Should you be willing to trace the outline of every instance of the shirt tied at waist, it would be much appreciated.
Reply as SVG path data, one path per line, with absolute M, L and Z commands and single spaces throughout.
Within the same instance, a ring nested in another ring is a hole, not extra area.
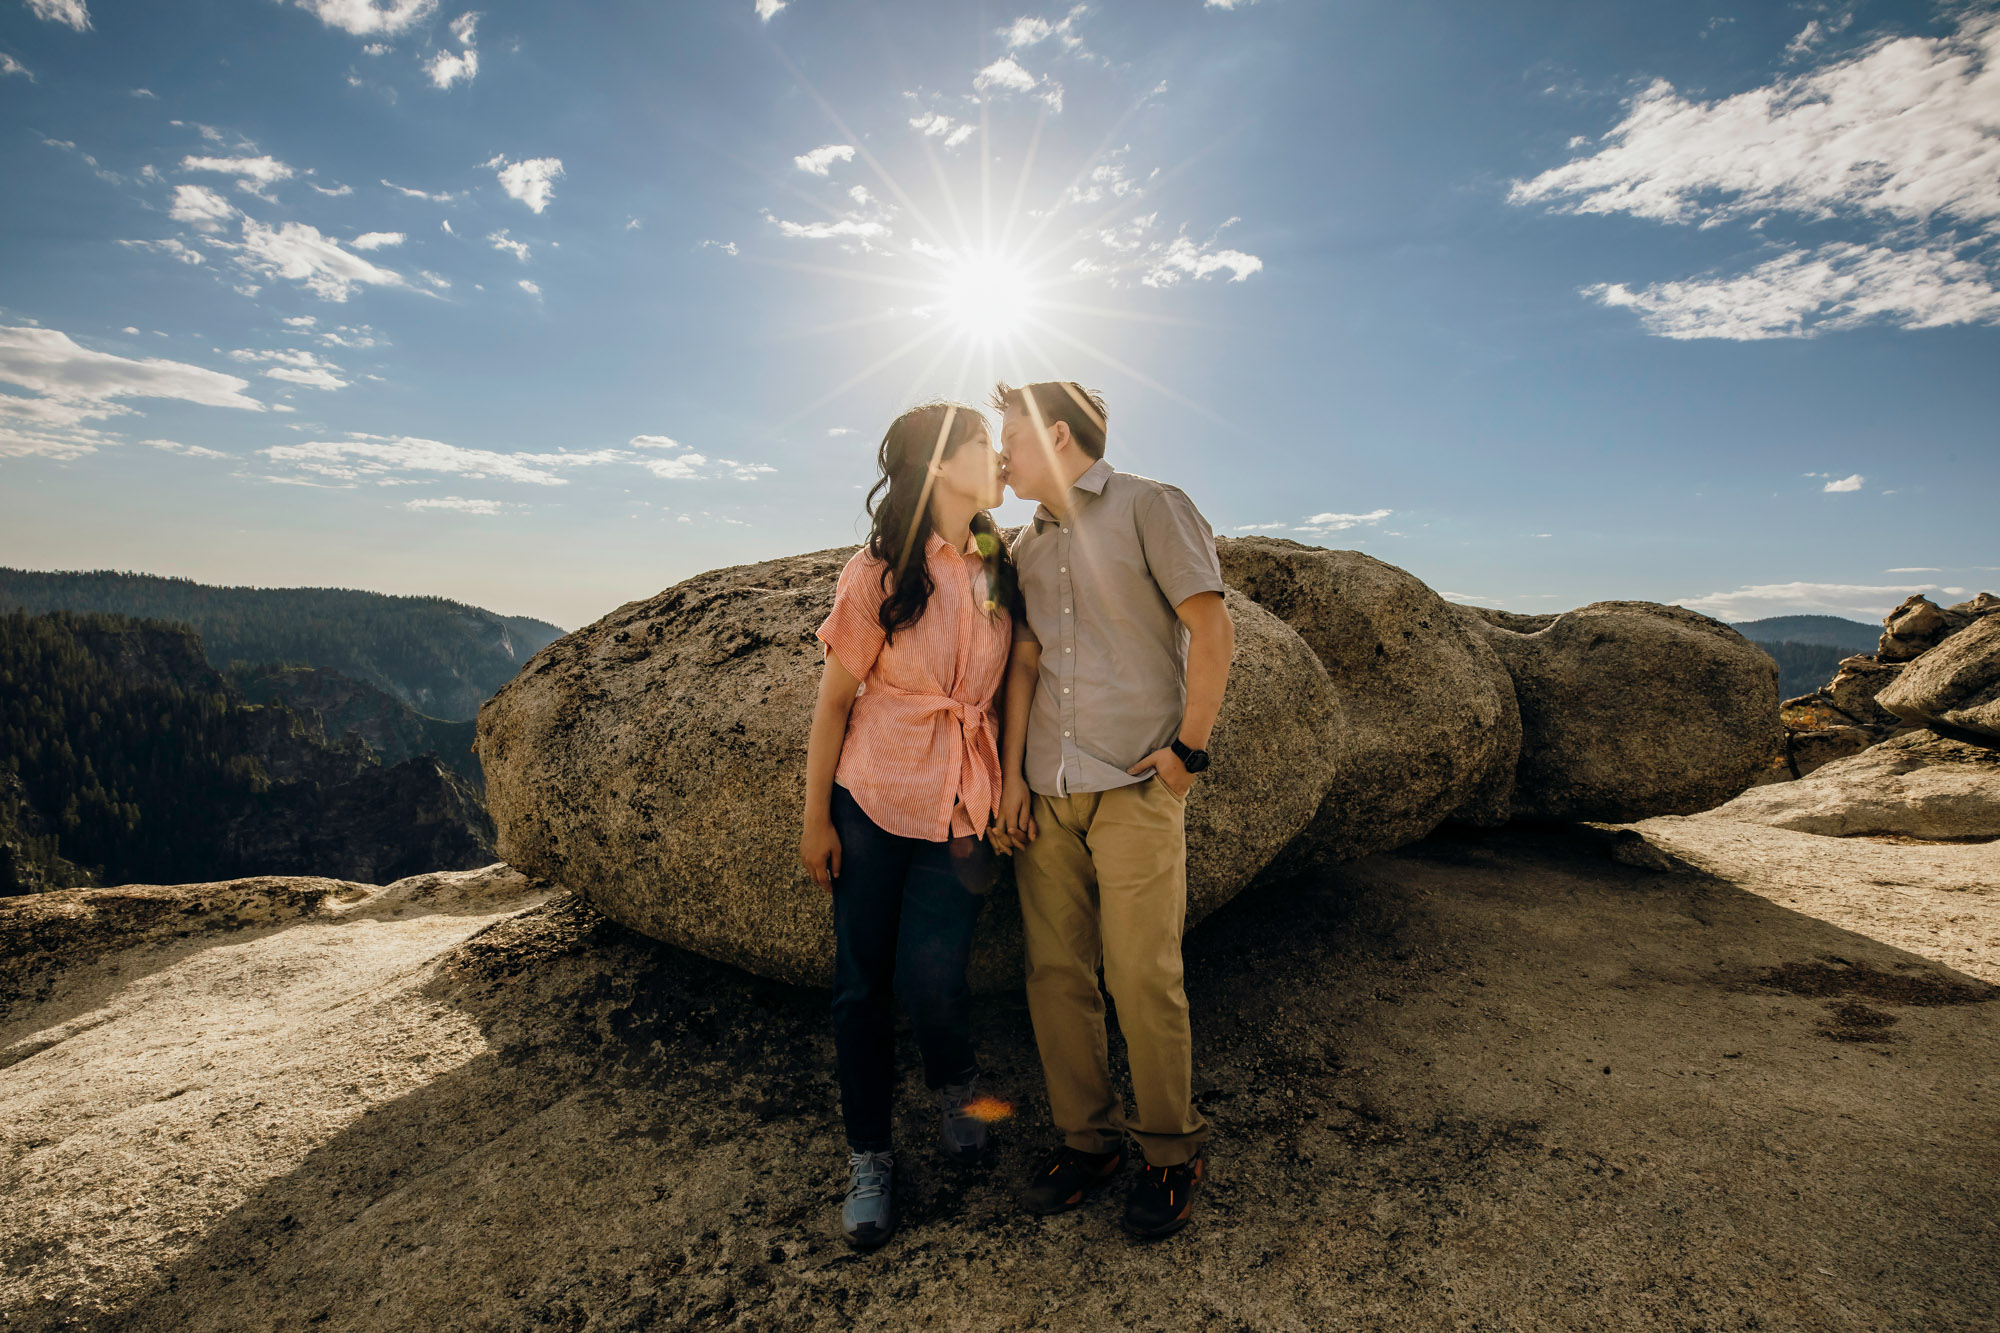
M 976 836 L 983 836 L 996 811 L 1000 778 L 997 741 L 988 705 L 936 693 L 905 690 L 878 679 L 869 681 L 868 691 L 896 697 L 920 714 L 939 712 L 951 714 L 958 724 L 959 776 L 956 793 L 946 792 L 947 798 L 955 794 L 958 804 L 963 806 Z M 949 827 L 949 802 L 944 809 Z

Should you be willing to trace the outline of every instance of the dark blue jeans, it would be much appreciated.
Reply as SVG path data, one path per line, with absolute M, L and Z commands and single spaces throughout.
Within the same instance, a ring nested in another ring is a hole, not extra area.
M 970 1035 L 970 991 L 965 977 L 974 926 L 995 873 L 994 854 L 985 840 L 926 841 L 889 834 L 873 823 L 843 786 L 834 784 L 831 815 L 842 846 L 841 872 L 832 889 L 836 948 L 832 1010 L 843 1117 L 851 1151 L 887 1151 L 892 1145 L 892 1106 L 895 1078 L 892 994 L 901 996 L 912 1021 L 929 1087 L 964 1082 L 977 1071 Z

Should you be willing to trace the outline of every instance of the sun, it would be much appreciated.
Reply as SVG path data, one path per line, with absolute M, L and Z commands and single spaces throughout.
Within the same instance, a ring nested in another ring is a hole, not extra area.
M 996 255 L 976 254 L 954 259 L 946 268 L 941 280 L 940 306 L 943 314 L 954 326 L 975 341 L 989 343 L 1005 341 L 1021 333 L 1029 321 L 1033 303 L 1031 277 L 1021 264 Z

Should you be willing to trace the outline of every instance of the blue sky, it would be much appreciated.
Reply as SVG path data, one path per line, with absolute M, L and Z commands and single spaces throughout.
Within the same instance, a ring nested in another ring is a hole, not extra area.
M 1993 5 L 1320 4 L 1299 0 L 1129 0 L 1070 6 L 755 0 L 471 6 L 415 0 L 0 0 L 0 563 L 37 568 L 128 568 L 227 583 L 339 585 L 448 596 L 573 627 L 703 569 L 856 540 L 879 432 L 899 409 L 929 395 L 979 396 L 993 378 L 1076 377 L 1107 394 L 1114 463 L 1182 484 L 1222 533 L 1261 531 L 1369 551 L 1456 597 L 1533 612 L 1615 597 L 1678 601 L 1729 619 L 1815 609 L 1871 619 L 1916 588 L 1979 590 L 1999 582 L 2000 14 Z

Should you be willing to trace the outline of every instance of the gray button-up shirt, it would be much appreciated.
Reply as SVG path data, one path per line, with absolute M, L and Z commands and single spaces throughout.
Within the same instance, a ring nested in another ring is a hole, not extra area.
M 1024 614 L 1016 617 L 1016 636 L 1041 644 L 1041 666 L 1026 739 L 1026 777 L 1032 791 L 1048 796 L 1107 790 L 1143 781 L 1124 770 L 1169 742 L 1179 729 L 1185 706 L 1186 632 L 1174 610 L 1187 597 L 1225 590 L 1211 528 L 1182 490 L 1117 470 L 1101 459 L 1075 481 L 1063 519 L 1042 505 L 1013 544 Z

